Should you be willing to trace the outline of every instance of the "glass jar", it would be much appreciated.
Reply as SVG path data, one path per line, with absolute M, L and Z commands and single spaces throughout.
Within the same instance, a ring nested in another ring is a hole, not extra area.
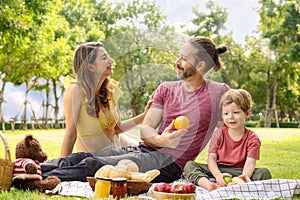
M 113 198 L 117 198 L 118 199 L 123 198 L 127 196 L 127 179 L 125 178 L 116 178 L 112 179 L 112 192 Z
M 111 186 L 111 179 L 104 177 L 97 177 L 96 180 L 97 178 L 95 186 L 94 199 L 108 198 L 110 194 Z

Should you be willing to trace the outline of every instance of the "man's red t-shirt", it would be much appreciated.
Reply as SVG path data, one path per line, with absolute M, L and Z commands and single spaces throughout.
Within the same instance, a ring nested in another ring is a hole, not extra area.
M 223 83 L 218 83 L 208 80 L 199 88 L 192 92 L 187 92 L 184 88 L 184 81 L 180 81 L 170 82 L 166 82 L 160 85 L 156 90 L 153 97 L 153 102 L 151 107 L 162 109 L 163 113 L 161 125 L 157 133 L 161 134 L 166 127 L 172 122 L 172 120 L 181 115 L 187 116 L 190 121 L 190 126 L 187 133 L 182 137 L 179 145 L 175 148 L 159 148 L 158 151 L 172 155 L 173 161 L 176 162 L 182 170 L 187 161 L 194 160 L 203 149 L 209 141 L 218 121 L 222 121 L 221 115 L 221 111 L 219 108 L 219 100 L 225 91 L 229 89 L 229 86 Z

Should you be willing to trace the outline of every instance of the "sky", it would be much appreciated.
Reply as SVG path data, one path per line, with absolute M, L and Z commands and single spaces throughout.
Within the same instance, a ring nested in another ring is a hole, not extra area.
M 253 30 L 257 28 L 259 18 L 255 10 L 258 6 L 258 0 L 213 0 L 222 7 L 227 9 L 228 13 L 228 19 L 225 25 L 227 29 L 225 32 L 229 32 L 232 31 L 234 40 L 240 43 L 243 43 L 246 34 L 251 34 Z M 162 11 L 167 17 L 167 23 L 175 25 L 186 24 L 196 16 L 192 12 L 192 8 L 195 7 L 201 12 L 207 12 L 206 6 L 207 0 L 156 0 L 156 4 L 160 5 Z
M 227 20 L 225 33 L 232 32 L 234 40 L 239 43 L 243 43 L 245 36 L 252 33 L 257 27 L 259 18 L 254 9 L 258 7 L 258 0 L 214 0 L 214 2 L 227 9 L 229 15 Z M 161 11 L 166 15 L 168 24 L 177 26 L 178 28 L 180 24 L 186 24 L 195 17 L 192 11 L 192 6 L 196 7 L 200 12 L 207 12 L 206 6 L 207 0 L 156 0 L 157 5 L 161 6 Z M 20 119 L 23 109 L 23 105 L 25 97 L 25 86 L 15 87 L 10 84 L 7 84 L 4 96 L 6 102 L 3 105 L 3 109 L 4 119 L 7 121 L 16 116 Z M 41 117 L 43 110 L 42 104 L 45 99 L 45 95 L 39 92 L 31 91 L 29 94 L 29 100 L 31 103 L 27 109 L 31 116 L 32 109 L 38 117 Z

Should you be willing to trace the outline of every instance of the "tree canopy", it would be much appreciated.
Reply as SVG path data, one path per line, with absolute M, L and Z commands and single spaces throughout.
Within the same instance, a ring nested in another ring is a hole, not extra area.
M 99 1 L 91 0 L 43 0 L 39 1 L 9 0 L 2 0 L 0 4 L 0 110 L 1 122 L 4 122 L 2 107 L 6 100 L 4 94 L 7 82 L 16 86 L 26 84 L 25 100 L 21 120 L 25 129 L 29 115 L 32 119 L 38 117 L 34 113 L 30 113 L 27 108 L 30 103 L 27 97 L 31 91 L 43 91 L 45 111 L 42 116 L 46 127 L 48 118 L 53 118 L 58 128 L 62 108 L 59 102 L 63 96 L 64 90 L 62 81 L 64 76 L 72 74 L 72 60 L 73 52 L 80 43 L 92 41 L 102 41 L 109 54 L 114 58 L 114 73 L 112 77 L 120 82 L 120 87 L 124 93 L 119 103 L 123 116 L 133 116 L 142 112 L 149 97 L 155 89 L 161 82 L 176 80 L 176 76 L 174 63 L 181 45 L 190 37 L 201 35 L 210 37 L 218 44 L 227 44 L 228 52 L 221 56 L 224 66 L 221 72 L 208 74 L 210 78 L 227 83 L 231 88 L 243 88 L 248 90 L 254 98 L 253 119 L 260 118 L 264 126 L 270 127 L 272 122 L 289 121 L 300 121 L 300 25 L 300 7 L 298 1 L 272 0 L 259 0 L 259 5 L 257 9 L 260 19 L 256 35 L 249 35 L 244 44 L 240 44 L 233 40 L 232 33 L 222 34 L 228 19 L 227 11 L 212 0 L 208 1 L 206 5 L 208 12 L 204 12 L 194 7 L 193 12 L 194 16 L 190 21 L 194 26 L 185 28 L 183 33 L 176 32 L 176 27 L 167 24 L 166 18 L 154 0 L 133 0 L 128 2 L 103 0 Z

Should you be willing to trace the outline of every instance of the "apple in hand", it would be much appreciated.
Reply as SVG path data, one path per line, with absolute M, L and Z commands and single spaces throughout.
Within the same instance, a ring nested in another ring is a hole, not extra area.
M 165 192 L 170 193 L 171 191 L 171 185 L 168 183 L 157 183 L 154 188 L 155 191 L 161 192 Z

